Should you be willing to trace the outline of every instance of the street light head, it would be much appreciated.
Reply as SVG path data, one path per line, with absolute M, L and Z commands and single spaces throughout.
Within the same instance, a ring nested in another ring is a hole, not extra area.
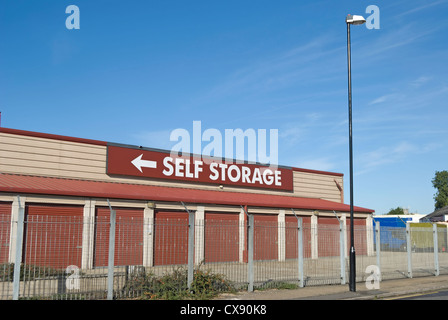
M 348 14 L 346 18 L 346 22 L 347 24 L 360 25 L 365 23 L 366 21 L 363 16 L 357 15 L 352 15 Z

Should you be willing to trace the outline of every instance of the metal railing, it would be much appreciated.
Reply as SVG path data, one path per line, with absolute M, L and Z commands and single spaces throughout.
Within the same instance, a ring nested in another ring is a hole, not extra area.
M 216 220 L 211 221 L 196 219 L 194 212 L 189 212 L 189 219 L 164 221 L 122 216 L 116 217 L 111 207 L 111 215 L 90 220 L 79 217 L 41 215 L 25 216 L 21 207 L 18 216 L 11 220 L 11 215 L 0 215 L 0 299 L 116 299 L 142 296 L 146 287 L 135 285 L 147 276 L 160 277 L 181 270 L 185 271 L 188 286 L 192 284 L 194 271 L 199 268 L 224 276 L 235 288 L 251 291 L 258 288 L 279 287 L 286 284 L 295 287 L 330 284 L 346 284 L 348 280 L 348 228 L 343 220 L 333 224 L 305 224 L 299 216 L 295 222 L 257 221 L 251 213 L 244 221 Z M 374 227 L 354 225 L 357 271 L 357 282 L 368 281 L 371 274 L 369 266 L 374 266 L 379 280 L 444 274 L 448 274 L 447 228 L 433 224 L 408 225 L 401 227 L 381 227 L 378 222 Z

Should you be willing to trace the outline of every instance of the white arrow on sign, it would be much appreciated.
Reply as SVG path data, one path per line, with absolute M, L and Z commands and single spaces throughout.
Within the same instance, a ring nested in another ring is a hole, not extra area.
M 142 167 L 152 168 L 156 168 L 157 167 L 157 163 L 156 161 L 142 160 L 142 158 L 143 154 L 142 154 L 130 162 L 141 172 L 142 172 Z

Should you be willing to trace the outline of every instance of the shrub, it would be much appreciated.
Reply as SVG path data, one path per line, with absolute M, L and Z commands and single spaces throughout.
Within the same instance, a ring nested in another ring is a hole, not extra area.
M 210 299 L 220 293 L 235 291 L 231 283 L 222 275 L 209 272 L 198 269 L 194 270 L 193 279 L 190 289 L 188 289 L 188 270 L 185 268 L 176 268 L 171 272 L 160 277 L 145 274 L 129 280 L 123 289 L 127 292 L 134 291 L 141 291 L 143 299 L 156 299 L 169 300 L 192 299 Z

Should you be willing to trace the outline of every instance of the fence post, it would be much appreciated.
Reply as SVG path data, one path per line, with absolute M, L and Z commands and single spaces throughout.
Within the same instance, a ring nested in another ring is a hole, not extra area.
M 194 259 L 195 237 L 195 213 L 189 210 L 186 205 L 182 201 L 181 203 L 187 212 L 189 217 L 188 220 L 188 243 L 187 264 L 188 262 L 187 271 L 187 282 L 188 288 L 190 291 L 194 278 Z
M 303 288 L 305 286 L 304 283 L 304 271 L 303 250 L 303 219 L 298 217 L 293 209 L 291 209 L 295 216 L 297 220 L 298 226 L 298 236 L 297 234 L 298 242 L 298 275 L 299 287 Z
M 298 269 L 299 283 L 299 287 L 303 287 L 305 286 L 304 281 L 304 269 L 303 248 L 303 223 L 302 218 L 299 218 L 298 221 Z
M 20 282 L 20 277 L 22 258 L 22 250 L 24 230 L 24 209 L 21 205 L 20 196 L 18 196 L 18 206 L 19 206 L 17 222 L 17 233 L 15 252 L 14 270 L 13 281 L 13 300 L 18 300 L 19 296 Z
M 194 238 L 195 232 L 195 213 L 190 211 L 188 211 L 189 218 L 188 233 L 188 277 L 187 281 L 188 285 L 188 289 L 191 289 L 191 286 L 193 282 L 194 274 L 194 256 L 195 236 Z
M 114 264 L 115 242 L 116 219 L 116 211 L 112 209 L 108 199 L 110 211 L 110 221 L 109 242 L 108 263 L 108 267 L 107 290 L 107 300 L 113 300 L 113 293 L 114 271 Z
M 378 270 L 378 281 L 381 281 L 381 243 L 380 226 L 380 222 L 376 222 L 375 228 L 376 244 L 376 259 Z
M 247 211 L 246 212 L 246 208 L 241 205 L 241 207 L 248 219 L 247 230 L 247 252 L 248 258 L 247 256 L 248 267 L 247 271 L 248 283 L 248 292 L 253 292 L 254 288 L 254 270 L 253 265 L 254 251 L 254 217 L 253 215 L 249 215 Z
M 340 242 L 340 274 L 341 284 L 346 284 L 346 280 L 345 261 L 345 230 L 344 226 L 345 224 L 345 220 L 341 219 L 340 220 L 336 213 L 333 209 L 333 213 L 335 214 L 337 220 L 338 220 L 340 228 L 339 232 L 340 238 L 339 236 Z
M 438 251 L 438 235 L 437 224 L 435 223 L 433 223 L 433 232 L 434 250 L 434 260 L 435 276 L 439 276 L 439 270 Z
M 253 292 L 254 288 L 254 266 L 253 262 L 254 254 L 254 215 L 249 215 L 248 224 L 248 290 L 249 292 Z
M 345 259 L 345 240 L 344 223 L 345 221 L 337 219 L 339 220 L 340 230 L 340 269 L 341 283 L 342 285 L 346 284 L 346 280 Z
M 408 277 L 411 278 L 413 277 L 412 272 L 412 259 L 411 254 L 412 249 L 411 244 L 411 232 L 410 227 L 411 229 L 410 223 L 407 223 L 406 226 L 406 234 L 407 252 L 408 270 Z

